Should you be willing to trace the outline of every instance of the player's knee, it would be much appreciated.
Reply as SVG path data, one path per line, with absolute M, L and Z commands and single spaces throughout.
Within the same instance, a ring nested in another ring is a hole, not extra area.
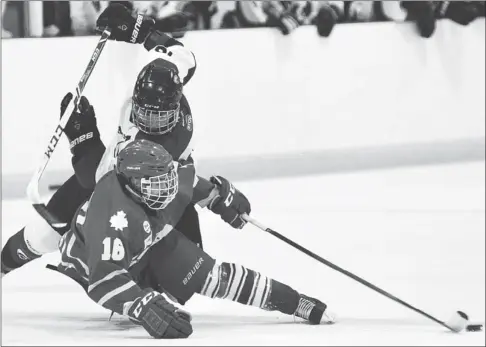
M 52 252 L 57 250 L 58 243 L 61 237 L 40 215 L 36 214 L 32 219 L 26 226 L 24 232 L 24 237 L 27 245 L 32 252 L 40 255 Z
M 229 279 L 230 269 L 230 264 L 226 263 L 218 264 L 216 262 L 211 271 L 209 272 L 200 294 L 213 298 L 222 298 L 228 286 L 230 278 Z
M 272 280 L 255 271 L 236 264 L 224 262 L 220 264 L 216 264 L 208 275 L 207 279 L 202 289 L 201 294 L 212 298 L 217 298 L 226 299 L 238 302 L 242 304 L 265 308 L 271 290 Z

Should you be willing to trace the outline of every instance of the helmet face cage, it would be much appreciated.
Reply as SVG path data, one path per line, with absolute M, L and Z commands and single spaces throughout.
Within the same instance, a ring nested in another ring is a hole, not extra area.
M 140 181 L 140 191 L 143 202 L 150 208 L 156 210 L 164 209 L 166 207 L 174 200 L 178 191 L 178 175 L 175 169 L 171 169 L 168 173 L 148 178 L 142 178 Z
M 173 109 L 167 110 L 151 110 L 138 105 L 133 99 L 132 106 L 133 121 L 137 128 L 141 130 L 141 131 L 150 135 L 161 135 L 170 132 L 174 128 L 178 121 L 180 108 L 180 103 L 175 104 Z

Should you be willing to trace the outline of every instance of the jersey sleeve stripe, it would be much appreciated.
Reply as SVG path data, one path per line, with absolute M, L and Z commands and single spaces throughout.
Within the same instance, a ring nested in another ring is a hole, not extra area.
M 75 265 L 72 263 L 64 261 L 62 261 L 61 260 L 60 265 L 67 269 L 72 269 L 78 273 L 78 274 L 81 278 L 87 282 L 89 281 L 88 277 L 81 274 L 79 272 Z
M 110 273 L 103 278 L 91 284 L 88 288 L 88 292 L 90 292 L 99 285 L 103 283 L 104 282 L 111 280 L 114 277 L 121 274 L 125 274 L 129 273 L 124 269 L 120 269 L 122 270 L 117 270 Z
M 85 225 L 84 224 L 86 217 L 81 215 L 82 214 L 78 214 L 77 219 L 76 217 L 76 222 L 77 224 L 83 226 L 81 225 Z
M 109 292 L 102 297 L 97 303 L 103 306 L 106 302 L 114 297 L 119 294 L 124 292 L 128 290 L 137 284 L 133 281 L 129 281 L 129 282 Z
M 76 237 L 73 233 L 72 236 L 70 240 L 67 248 L 66 255 L 70 258 L 75 260 L 81 265 L 84 270 L 86 275 L 89 276 L 89 269 L 88 267 L 80 258 L 74 257 L 71 253 L 73 246 L 76 240 Z
M 180 156 L 179 155 L 179 160 L 187 160 L 193 151 L 194 145 L 194 135 L 193 136 L 191 138 L 187 146 Z M 193 130 L 194 129 L 194 124 L 193 126 Z M 194 134 L 194 131 L 194 130 L 193 131 L 193 135 Z
M 85 212 L 86 213 L 88 209 L 89 204 L 89 200 L 87 201 L 82 205 L 81 210 Z

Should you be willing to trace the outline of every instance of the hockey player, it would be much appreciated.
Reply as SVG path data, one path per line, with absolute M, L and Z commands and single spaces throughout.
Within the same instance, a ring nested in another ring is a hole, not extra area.
M 106 150 L 98 131 L 94 109 L 85 96 L 81 98 L 79 109 L 71 117 L 64 131 L 71 145 L 72 162 L 75 173 L 55 193 L 47 204 L 47 209 L 61 221 L 65 223 L 65 227 L 54 229 L 37 213 L 33 220 L 9 239 L 2 251 L 1 258 L 1 270 L 3 275 L 44 254 L 55 251 L 60 237 L 69 230 L 69 224 L 78 206 L 91 195 L 96 181 L 105 173 L 113 168 L 114 157 L 118 151 L 135 138 L 148 138 L 163 145 L 175 160 L 192 160 L 194 122 L 188 102 L 182 92 L 183 86 L 187 84 L 195 72 L 196 64 L 194 55 L 178 41 L 156 29 L 152 20 L 139 15 L 134 17 L 128 9 L 119 4 L 111 4 L 98 18 L 97 25 L 100 30 L 108 26 L 112 29 L 111 39 L 132 44 L 142 44 L 155 59 L 141 70 L 135 85 L 132 99 L 126 113 L 122 114 L 116 134 L 112 142 Z M 180 227 L 191 240 L 202 247 L 198 216 L 193 204 L 189 204 L 180 220 Z M 73 95 L 67 94 L 61 102 L 61 115 L 68 104 Z M 241 228 L 245 224 L 243 220 L 228 221 L 234 228 Z
M 213 298 L 226 299 L 268 310 L 275 310 L 302 318 L 312 324 L 333 323 L 332 317 L 327 314 L 327 306 L 319 300 L 300 294 L 289 286 L 242 266 L 225 262 L 219 263 L 174 228 L 187 205 L 192 202 L 209 208 L 229 217 L 238 218 L 243 210 L 249 210 L 249 204 L 245 196 L 231 184 L 229 190 L 221 187 L 221 177 L 212 177 L 211 182 L 197 176 L 192 162 L 174 162 L 171 156 L 161 145 L 144 139 L 133 141 L 119 152 L 115 169 L 105 174 L 97 184 L 92 196 L 78 210 L 72 222 L 71 230 L 63 236 L 59 246 L 63 258 L 56 269 L 77 281 L 84 288 L 91 299 L 109 310 L 128 317 L 133 321 L 143 326 L 153 338 L 185 338 L 192 334 L 191 318 L 190 314 L 175 307 L 160 293 L 165 290 L 183 304 L 196 293 Z M 203 199 L 193 192 L 194 181 L 200 181 L 211 193 Z

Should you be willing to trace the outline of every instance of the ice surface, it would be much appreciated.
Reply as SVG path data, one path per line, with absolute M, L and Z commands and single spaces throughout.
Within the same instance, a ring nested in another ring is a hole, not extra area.
M 256 181 L 239 182 L 237 186 L 252 200 L 253 217 L 327 259 L 442 320 L 448 320 L 455 310 L 464 310 L 473 322 L 485 321 L 485 173 L 484 162 L 448 165 Z M 195 297 L 185 306 L 193 315 L 194 333 L 189 340 L 163 341 L 152 340 L 141 327 L 134 326 L 118 315 L 108 322 L 109 313 L 90 300 L 73 281 L 43 267 L 48 263 L 56 264 L 59 255 L 50 254 L 2 278 L 2 345 L 314 345 L 485 345 L 485 332 L 455 334 L 323 265 L 251 225 L 240 231 L 233 230 L 209 211 L 200 214 L 205 249 L 218 260 L 240 263 L 286 283 L 300 291 L 324 300 L 340 318 L 340 322 L 332 326 L 307 326 L 277 312 L 267 312 L 233 303 Z M 25 200 L 2 201 L 2 244 L 24 224 L 33 211 Z

